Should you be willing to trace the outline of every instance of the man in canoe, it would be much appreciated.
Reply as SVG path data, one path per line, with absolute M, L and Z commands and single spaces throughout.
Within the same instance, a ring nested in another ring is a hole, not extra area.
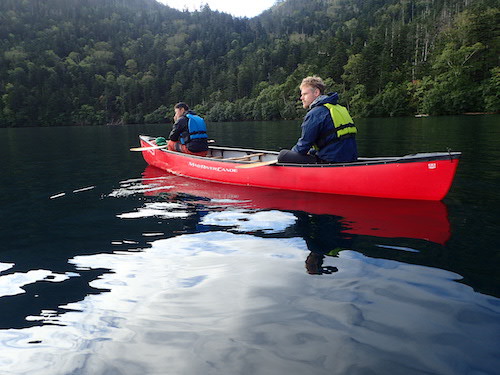
M 325 85 L 321 77 L 311 76 L 303 79 L 300 86 L 301 100 L 304 108 L 308 110 L 301 126 L 302 130 L 301 136 L 294 147 L 290 150 L 281 150 L 277 162 L 310 164 L 319 163 L 326 163 L 349 162 L 357 160 L 357 147 L 355 137 L 357 130 L 346 108 L 338 104 L 338 93 L 324 94 Z
M 194 111 L 190 110 L 187 104 L 183 102 L 179 102 L 174 107 L 174 119 L 175 123 L 169 136 L 169 140 L 166 148 L 171 151 L 176 151 L 199 156 L 206 156 L 208 151 L 207 130 L 205 122 L 200 116 L 196 115 Z

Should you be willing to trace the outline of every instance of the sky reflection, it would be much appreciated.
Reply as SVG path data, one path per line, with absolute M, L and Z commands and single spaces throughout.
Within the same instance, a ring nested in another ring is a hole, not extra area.
M 64 281 L 72 277 L 78 276 L 77 274 L 69 272 L 62 274 L 53 273 L 52 271 L 39 269 L 41 270 L 31 270 L 27 272 L 17 272 L 10 274 L 0 276 L 0 297 L 12 296 L 25 293 L 24 286 L 35 283 L 40 281 L 53 282 L 55 283 Z M 5 264 L 0 263 L 0 272 L 9 269 Z
M 311 276 L 305 272 L 304 262 L 309 251 L 303 238 L 262 238 L 247 234 L 220 232 L 205 232 L 152 241 L 151 246 L 135 252 L 119 251 L 113 253 L 77 256 L 70 261 L 79 269 L 111 269 L 90 284 L 95 288 L 106 289 L 110 292 L 87 296 L 83 301 L 63 306 L 74 311 L 63 313 L 56 319 L 63 327 L 46 326 L 0 332 L 1 347 L 0 364 L 10 374 L 33 373 L 37 374 L 106 373 L 136 374 L 140 372 L 150 374 L 256 374 L 279 373 L 299 374 L 364 373 L 429 373 L 450 374 L 476 372 L 493 373 L 499 363 L 497 356 L 499 304 L 497 299 L 476 293 L 471 288 L 456 282 L 460 275 L 439 269 L 368 257 L 354 250 L 341 250 L 337 257 L 326 257 L 326 262 L 339 270 L 331 275 Z

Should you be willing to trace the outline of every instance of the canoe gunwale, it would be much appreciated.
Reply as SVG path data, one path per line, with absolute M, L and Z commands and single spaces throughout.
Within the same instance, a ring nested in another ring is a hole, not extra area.
M 283 163 L 277 163 L 273 166 L 278 166 L 308 168 L 329 168 L 346 167 L 369 166 L 387 164 L 392 164 L 396 163 L 399 164 L 421 162 L 429 162 L 445 160 L 453 160 L 461 158 L 461 152 L 446 153 L 426 153 L 420 154 L 421 156 L 408 155 L 400 157 L 374 158 L 360 158 L 356 161 L 344 163 L 333 163 L 305 164 Z
M 357 161 L 341 163 L 299 164 L 291 163 L 276 163 L 266 167 L 282 167 L 305 168 L 329 168 L 350 167 L 399 163 L 431 162 L 435 161 L 448 160 L 452 161 L 461 157 L 461 152 L 453 152 L 449 151 L 445 152 L 417 153 L 396 157 L 360 157 Z M 270 156 L 277 156 L 280 152 L 266 150 L 228 147 L 218 146 L 209 146 L 209 150 L 226 151 L 235 152 L 258 153 L 263 153 Z M 188 154 L 180 154 L 185 157 L 202 160 L 206 160 L 223 163 L 243 165 L 256 162 L 249 160 L 227 160 L 223 158 L 217 158 L 200 156 Z M 151 142 L 154 138 L 146 136 L 140 136 L 140 138 L 152 146 L 155 146 Z M 170 151 L 166 149 L 160 149 L 159 151 L 178 155 L 181 153 L 174 151 Z

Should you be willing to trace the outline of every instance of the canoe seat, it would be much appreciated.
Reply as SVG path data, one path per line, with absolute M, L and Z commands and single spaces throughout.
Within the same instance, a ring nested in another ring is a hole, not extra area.
M 260 152 L 262 153 L 256 153 L 250 154 L 243 156 L 227 158 L 222 159 L 225 160 L 231 160 L 235 161 L 242 160 L 240 161 L 248 160 L 253 157 L 258 157 L 266 154 L 264 153 Z

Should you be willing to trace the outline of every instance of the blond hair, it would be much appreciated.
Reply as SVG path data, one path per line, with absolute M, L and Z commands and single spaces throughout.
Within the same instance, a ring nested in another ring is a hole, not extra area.
M 326 86 L 322 79 L 323 78 L 321 78 L 317 76 L 308 76 L 302 80 L 300 87 L 305 86 L 306 86 L 310 87 L 314 89 L 318 89 L 320 92 L 320 94 L 324 94 L 324 93 Z

